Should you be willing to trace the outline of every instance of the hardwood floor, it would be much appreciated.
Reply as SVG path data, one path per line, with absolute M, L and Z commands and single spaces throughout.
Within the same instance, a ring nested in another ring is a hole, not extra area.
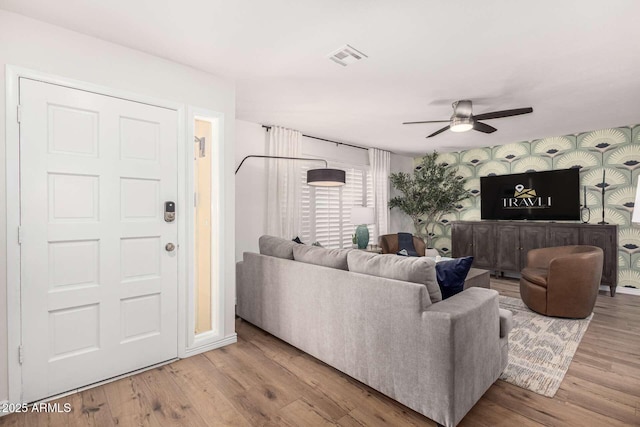
M 217 425 L 240 426 L 316 426 L 329 425 L 352 426 L 431 426 L 435 423 L 249 324 L 238 320 L 238 343 L 57 400 L 61 404 L 70 403 L 73 410 L 69 414 L 43 413 L 13 414 L 0 418 L 0 426 L 208 426 Z M 556 396 L 550 399 L 500 381 L 496 382 L 461 422 L 460 426 L 607 426 L 640 425 L 640 297 L 618 294 L 614 299 L 602 292 L 598 297 L 595 314 Z M 492 288 L 507 296 L 519 297 L 517 280 L 492 279 Z

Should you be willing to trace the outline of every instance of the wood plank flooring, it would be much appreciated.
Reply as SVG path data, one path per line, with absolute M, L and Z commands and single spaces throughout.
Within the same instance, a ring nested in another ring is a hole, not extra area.
M 59 403 L 70 403 L 73 409 L 70 414 L 12 414 L 0 418 L 0 426 L 36 427 L 41 426 L 262 426 L 431 426 L 436 424 L 428 419 L 253 326 L 243 321 L 237 321 L 238 343 L 60 399 Z M 556 396 L 550 399 L 498 380 L 461 422 L 460 426 L 607 426 L 640 425 L 640 297 L 619 294 L 613 299 L 602 291 L 598 298 L 593 319 Z M 492 278 L 492 288 L 507 296 L 519 297 L 517 280 Z

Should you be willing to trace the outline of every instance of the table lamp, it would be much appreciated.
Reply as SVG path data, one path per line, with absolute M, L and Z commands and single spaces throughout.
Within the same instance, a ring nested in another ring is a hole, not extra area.
M 374 217 L 374 209 L 371 207 L 360 207 L 352 207 L 351 212 L 351 222 L 353 225 L 357 225 L 356 232 L 355 231 L 358 247 L 360 249 L 365 249 L 369 242 L 369 232 L 366 224 L 372 224 L 375 222 Z

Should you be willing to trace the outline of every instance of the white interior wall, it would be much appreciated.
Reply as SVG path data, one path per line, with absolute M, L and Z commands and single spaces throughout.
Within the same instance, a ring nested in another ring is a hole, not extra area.
M 236 207 L 235 234 L 236 238 L 235 257 L 237 261 L 242 260 L 242 252 L 258 252 L 258 238 L 266 232 L 267 226 L 266 220 L 267 188 L 266 159 L 252 158 L 246 161 L 236 175 Z M 267 134 L 260 124 L 253 123 L 240 120 L 236 120 L 236 132 L 235 165 L 239 165 L 243 158 L 248 155 L 265 155 L 267 151 Z
M 224 160 L 228 170 L 225 170 L 223 219 L 226 230 L 234 230 L 235 213 L 234 206 L 235 191 L 233 174 L 234 167 L 235 88 L 233 83 L 179 64 L 21 16 L 0 10 L 0 78 L 5 82 L 5 65 L 12 65 L 142 95 L 196 106 L 225 113 L 225 133 Z M 6 307 L 6 205 L 5 182 L 5 84 L 1 83 L 0 88 L 0 173 L 0 307 Z M 222 261 L 225 272 L 225 336 L 232 335 L 234 331 L 235 269 L 233 257 L 229 256 Z M 3 314 L 0 318 L 0 401 L 7 398 L 7 319 Z M 235 237 L 232 231 L 222 236 L 225 248 L 233 252 Z
M 367 150 L 351 147 L 344 145 L 334 144 L 326 141 L 318 140 L 313 138 L 303 137 L 301 151 L 304 157 L 321 158 L 326 160 L 331 163 L 332 162 L 342 163 L 354 165 L 368 165 L 369 163 Z M 318 163 L 319 167 L 322 167 L 322 163 Z
M 414 233 L 414 229 L 413 224 L 409 216 L 401 212 L 399 209 L 396 208 L 391 210 L 390 218 L 389 233 L 407 232 Z M 403 172 L 413 174 L 414 163 L 413 158 L 399 155 L 392 155 L 390 162 L 390 169 L 392 173 Z M 391 186 L 389 195 L 390 199 L 401 194 Z
M 260 236 L 266 233 L 266 188 L 267 182 L 266 161 L 262 159 L 248 159 L 236 175 L 236 260 L 241 260 L 243 252 L 258 252 L 258 240 Z M 322 158 L 331 161 L 357 165 L 369 165 L 367 150 L 329 143 L 311 138 L 302 137 L 302 156 Z M 236 166 L 246 156 L 250 154 L 259 155 L 267 155 L 267 131 L 259 124 L 236 119 Z M 401 231 L 409 231 L 413 229 L 410 221 L 406 222 L 408 217 L 397 210 L 392 210 L 390 217 L 390 233 Z M 390 165 L 391 172 L 411 172 L 413 168 L 413 158 L 399 155 L 392 154 Z

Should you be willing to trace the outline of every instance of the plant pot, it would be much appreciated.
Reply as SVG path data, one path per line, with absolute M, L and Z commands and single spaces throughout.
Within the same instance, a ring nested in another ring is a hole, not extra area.
M 430 257 L 435 257 L 440 255 L 440 254 L 437 249 L 433 248 L 428 248 L 426 249 L 425 250 L 425 256 Z

